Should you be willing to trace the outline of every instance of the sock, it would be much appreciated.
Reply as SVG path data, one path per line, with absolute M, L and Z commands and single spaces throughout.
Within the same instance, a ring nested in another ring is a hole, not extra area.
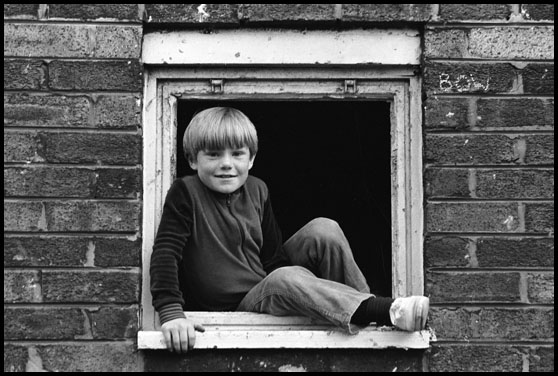
M 389 310 L 394 300 L 395 299 L 383 297 L 375 297 L 373 296 L 362 302 L 355 312 L 351 319 L 351 323 L 359 325 L 367 325 L 371 322 L 376 322 L 378 326 L 387 325 L 392 325 L 390 317 Z

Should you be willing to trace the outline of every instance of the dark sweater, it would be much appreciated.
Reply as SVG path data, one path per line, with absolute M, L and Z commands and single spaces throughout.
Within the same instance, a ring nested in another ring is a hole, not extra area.
M 211 190 L 203 184 L 196 174 L 176 180 L 168 191 L 161 220 L 153 248 L 150 271 L 153 305 L 160 315 L 161 324 L 174 318 L 185 317 L 182 310 L 233 311 L 250 289 L 276 268 L 289 264 L 283 252 L 281 234 L 273 213 L 267 187 L 264 182 L 250 175 L 245 184 L 232 194 L 222 194 Z

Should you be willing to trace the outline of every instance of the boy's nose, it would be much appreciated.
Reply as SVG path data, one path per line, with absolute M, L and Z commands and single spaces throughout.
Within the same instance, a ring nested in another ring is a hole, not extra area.
M 226 155 L 222 157 L 221 162 L 221 168 L 228 169 L 232 168 L 232 160 L 230 156 Z

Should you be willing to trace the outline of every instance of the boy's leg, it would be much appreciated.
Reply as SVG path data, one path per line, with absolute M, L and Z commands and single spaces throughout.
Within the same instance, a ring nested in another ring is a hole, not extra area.
M 325 218 L 316 218 L 303 227 L 284 243 L 283 247 L 292 264 L 305 267 L 320 278 L 342 283 L 364 293 L 371 293 L 364 276 L 355 261 L 348 241 L 336 221 Z
M 353 334 L 358 328 L 351 324 L 351 318 L 361 303 L 371 297 L 371 294 L 358 291 L 353 288 L 341 283 L 316 277 L 312 272 L 302 266 L 291 266 L 277 269 L 271 273 L 253 288 L 248 293 L 241 302 L 236 311 L 267 313 L 278 316 L 301 315 L 332 323 Z

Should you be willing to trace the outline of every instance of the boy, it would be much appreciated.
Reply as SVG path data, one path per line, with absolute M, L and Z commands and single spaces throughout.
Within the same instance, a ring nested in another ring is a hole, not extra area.
M 335 221 L 324 218 L 313 219 L 283 244 L 280 231 L 274 216 L 267 186 L 259 179 L 249 175 L 258 149 L 258 139 L 254 125 L 243 113 L 233 108 L 215 107 L 203 111 L 194 116 L 185 132 L 183 141 L 186 159 L 197 174 L 177 179 L 168 192 L 153 249 L 150 272 L 154 308 L 159 312 L 163 335 L 169 351 L 186 352 L 195 346 L 195 330 L 204 331 L 203 326 L 188 319 L 183 310 L 260 312 L 276 315 L 302 315 L 328 321 L 352 333 L 360 326 L 375 322 L 379 325 L 394 325 L 403 330 L 414 331 L 424 329 L 429 307 L 429 298 L 418 296 L 394 299 L 373 296 L 364 277 L 354 260 L 348 241 Z

